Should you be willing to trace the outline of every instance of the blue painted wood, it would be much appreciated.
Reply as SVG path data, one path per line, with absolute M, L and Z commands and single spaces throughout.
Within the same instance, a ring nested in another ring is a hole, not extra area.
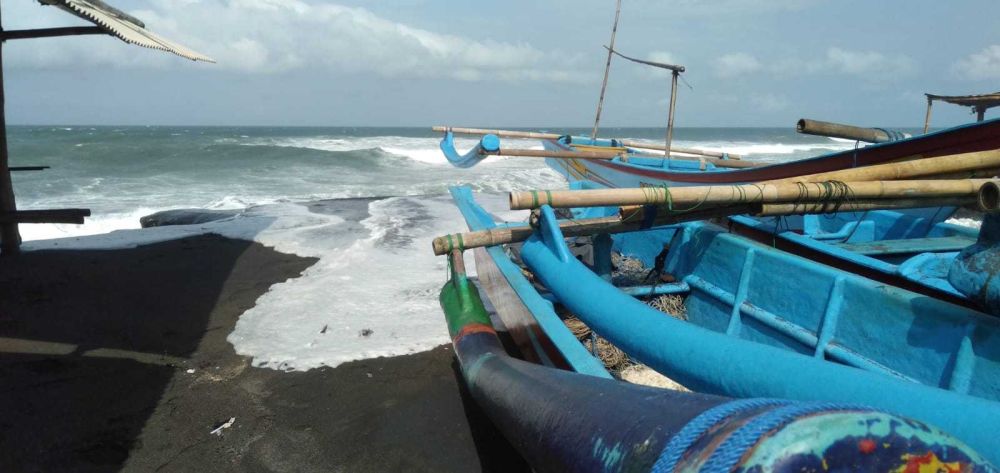
M 459 153 L 455 148 L 454 143 L 454 136 L 452 132 L 448 130 L 440 143 L 440 148 L 445 157 L 453 166 L 461 168 L 469 168 L 474 166 L 489 156 L 486 152 L 491 151 L 498 151 L 500 144 L 499 138 L 494 135 L 484 135 L 476 146 L 471 150 L 464 154 Z
M 604 378 L 612 378 L 600 361 L 589 354 L 566 327 L 554 311 L 551 302 L 542 297 L 522 273 L 520 267 L 513 263 L 501 247 L 489 247 L 487 251 L 492 260 L 525 306 L 532 314 L 540 327 L 553 343 L 574 371 L 581 373 Z M 491 215 L 475 202 L 470 188 L 466 186 L 449 188 L 453 198 L 465 219 L 470 230 L 485 230 L 496 226 Z M 544 348 L 539 341 L 533 339 L 532 343 L 537 353 L 544 353 Z
M 959 236 L 954 236 L 871 241 L 860 243 L 835 243 L 834 246 L 842 250 L 868 256 L 881 255 L 911 254 L 929 252 L 957 252 L 975 243 L 975 239 L 967 236 Z
M 635 358 L 690 387 L 707 392 L 739 397 L 768 396 L 860 402 L 893 410 L 946 428 L 996 460 L 1000 459 L 1000 440 L 993 429 L 1000 421 L 1000 321 L 986 315 L 835 270 L 731 235 L 719 228 L 698 222 L 683 225 L 683 231 L 674 231 L 666 270 L 692 287 L 686 300 L 689 323 L 666 317 L 608 284 L 569 255 L 550 209 L 543 209 L 542 228 L 522 246 L 521 257 L 545 286 L 586 323 Z M 744 327 L 730 336 L 724 334 L 743 284 L 747 296 L 738 306 Z M 826 303 L 842 284 L 839 308 Z M 750 249 L 754 250 L 753 262 L 745 268 L 745 256 Z M 819 347 L 828 361 L 813 357 Z M 640 233 L 655 238 L 658 229 Z M 970 395 L 946 390 L 951 387 Z
M 441 290 L 440 298 L 463 377 L 471 395 L 535 471 L 612 472 L 651 472 L 699 471 L 711 473 L 738 471 L 764 471 L 778 473 L 799 473 L 819 464 L 832 471 L 862 470 L 879 471 L 903 470 L 908 464 L 907 458 L 933 455 L 963 471 L 993 473 L 985 458 L 952 436 L 917 421 L 855 404 L 792 401 L 781 399 L 730 399 L 706 394 L 659 389 L 544 367 L 509 357 L 491 326 L 485 306 L 459 265 L 452 265 L 450 279 Z M 864 448 L 862 441 L 878 448 Z

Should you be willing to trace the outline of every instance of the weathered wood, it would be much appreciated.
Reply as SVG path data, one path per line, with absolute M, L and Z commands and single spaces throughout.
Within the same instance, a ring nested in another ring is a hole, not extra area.
M 532 132 L 513 130 L 491 129 L 459 127 L 433 126 L 431 131 L 440 132 L 450 131 L 455 134 L 480 135 L 492 134 L 502 138 L 553 140 L 559 139 L 562 135 L 548 133 Z M 740 156 L 736 154 L 701 150 L 690 148 L 672 147 L 672 151 L 688 154 L 718 158 L 724 164 L 716 164 L 725 167 L 725 162 L 731 160 L 740 160 Z M 627 147 L 661 151 L 666 150 L 663 145 L 634 140 L 619 140 L 618 142 Z M 678 159 L 684 158 L 674 156 Z
M 929 126 L 932 114 L 932 108 L 933 100 L 929 95 L 927 98 L 927 107 L 925 117 L 925 121 L 923 129 L 923 133 L 927 133 L 929 129 Z
M 442 255 L 456 249 L 466 249 L 504 244 L 526 240 L 532 234 L 533 230 L 530 226 L 517 226 L 439 236 L 433 240 L 432 245 L 435 255 Z M 611 231 L 622 222 L 618 217 L 602 217 L 600 218 L 569 220 L 560 220 L 560 226 L 565 236 L 582 235 Z
M 865 128 L 842 124 L 808 119 L 800 119 L 795 126 L 798 133 L 829 137 L 833 137 L 867 142 L 872 143 L 880 143 L 893 141 L 889 134 L 882 130 L 873 128 Z
M 642 206 L 620 208 L 618 217 L 607 217 L 559 221 L 559 226 L 565 237 L 628 232 L 650 227 L 743 214 L 762 216 L 774 216 L 893 209 L 901 209 L 944 206 L 967 206 L 975 204 L 977 198 L 975 194 L 952 197 L 892 198 L 874 199 L 855 199 L 837 202 L 821 200 L 802 201 L 791 203 L 776 203 L 746 202 L 734 204 L 706 204 L 695 209 L 677 211 L 655 206 L 646 207 Z M 528 225 L 446 235 L 435 238 L 432 245 L 435 255 L 443 255 L 458 250 L 522 242 L 531 236 L 533 229 Z M 656 214 L 651 216 L 645 214 L 651 208 Z
M 16 211 L 4 211 L 0 212 L 0 223 L 49 223 L 80 224 L 84 223 L 84 217 L 91 216 L 91 211 L 88 209 L 71 208 L 73 209 L 22 210 Z
M 665 141 L 664 156 L 669 159 L 671 156 L 671 148 L 674 123 L 676 99 L 677 95 L 677 88 L 679 75 L 679 71 L 675 69 L 672 73 L 671 88 L 668 117 L 668 121 Z
M 591 135 L 591 139 L 596 139 L 607 85 L 608 81 L 612 58 L 612 51 L 614 47 L 621 8 L 621 0 L 617 0 L 615 15 L 610 41 L 610 48 L 608 52 L 607 60 L 596 113 L 594 126 Z
M 50 166 L 18 166 L 14 167 L 9 167 L 9 171 L 40 171 L 50 169 Z
M 761 183 L 726 186 L 693 186 L 574 190 L 510 192 L 510 209 L 515 210 L 537 208 L 544 205 L 560 208 L 648 205 L 667 205 L 676 210 L 691 209 L 706 205 L 728 205 L 744 203 L 782 203 L 804 201 L 821 201 L 834 203 L 865 199 L 903 199 L 916 197 L 937 198 L 962 196 L 971 198 L 976 196 L 982 186 L 991 180 L 981 179 L 960 179 L 952 180 L 870 181 L 848 182 Z
M 0 42 L 0 212 L 16 212 L 16 206 L 9 166 L 9 158 L 5 116 L 5 102 L 3 70 L 3 42 Z M 20 240 L 17 222 L 0 223 L 0 254 L 8 255 L 19 252 Z M 0 31 L 2 31 L 2 25 L 0 25 Z
M 98 26 L 78 26 L 76 27 L 64 27 L 46 28 L 23 30 L 13 30 L 0 32 L 0 41 L 23 39 L 43 38 L 80 35 L 109 34 L 106 30 Z
M 977 203 L 980 210 L 984 212 L 995 212 L 1000 211 L 1000 185 L 995 181 L 988 181 L 981 186 L 977 196 Z
M 907 209 L 916 208 L 950 206 L 958 207 L 976 205 L 976 196 L 964 196 L 962 197 L 944 197 L 901 199 L 862 199 L 843 202 L 825 202 L 821 201 L 771 204 L 762 204 L 757 216 L 779 216 L 841 212 L 879 210 Z

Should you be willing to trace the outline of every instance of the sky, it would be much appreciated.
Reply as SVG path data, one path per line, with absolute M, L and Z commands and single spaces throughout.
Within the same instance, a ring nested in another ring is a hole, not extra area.
M 8 41 L 3 49 L 8 124 L 299 126 L 589 126 L 593 122 L 614 12 L 614 0 L 399 1 L 227 0 L 111 0 L 114 5 L 144 21 L 149 29 L 218 60 L 216 64 L 196 63 L 158 51 L 131 46 L 111 37 L 97 36 Z M 678 96 L 677 127 L 792 127 L 802 117 L 867 126 L 914 127 L 924 124 L 925 92 L 956 95 L 1000 91 L 1000 0 L 624 0 L 615 48 L 627 55 L 686 66 Z M 670 78 L 662 71 L 614 59 L 601 123 L 606 126 L 665 126 Z M 3 26 L 6 30 L 87 24 L 80 19 L 32 0 L 6 0 L 2 5 Z M 936 103 L 931 125 L 946 126 L 975 121 L 967 108 Z M 996 108 L 987 117 L 1000 116 Z

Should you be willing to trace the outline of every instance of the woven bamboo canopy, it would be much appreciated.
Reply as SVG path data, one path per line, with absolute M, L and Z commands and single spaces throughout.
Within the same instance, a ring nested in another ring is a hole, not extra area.
M 48 166 L 22 166 L 11 168 L 9 164 L 4 103 L 2 56 L 3 45 L 8 41 L 26 39 L 97 34 L 114 36 L 127 43 L 168 52 L 193 61 L 215 62 L 211 58 L 162 37 L 146 29 L 142 21 L 99 0 L 38 0 L 41 4 L 57 7 L 94 25 L 17 30 L 4 30 L 0 25 L 0 254 L 18 253 L 20 242 L 18 223 L 83 223 L 83 218 L 90 215 L 89 209 L 57 209 L 18 211 L 16 207 L 10 171 L 40 171 Z
M 929 127 L 932 104 L 935 100 L 957 105 L 971 107 L 977 115 L 977 121 L 983 121 L 986 109 L 1000 106 L 1000 91 L 995 93 L 974 95 L 952 96 L 938 95 L 926 93 L 927 101 L 927 108 L 924 131 L 926 133 Z

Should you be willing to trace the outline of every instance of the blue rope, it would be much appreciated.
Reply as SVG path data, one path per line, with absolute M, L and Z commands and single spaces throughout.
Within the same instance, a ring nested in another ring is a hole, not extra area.
M 892 142 L 902 140 L 906 138 L 905 134 L 899 131 L 881 128 L 873 128 L 883 132 L 888 136 L 889 142 Z
M 709 473 L 727 473 L 731 471 L 745 454 L 749 450 L 759 443 L 762 437 L 769 432 L 784 426 L 803 416 L 821 413 L 825 411 L 843 411 L 856 410 L 873 411 L 867 407 L 847 404 L 823 402 L 803 402 L 783 406 L 765 412 L 758 415 L 732 433 L 715 449 L 710 457 L 702 467 L 701 471 Z
M 669 441 L 662 451 L 651 472 L 656 473 L 666 473 L 673 472 L 685 452 L 706 432 L 728 417 L 746 411 L 771 406 L 780 406 L 788 404 L 790 401 L 778 399 L 753 398 L 736 400 L 721 404 L 703 412 L 689 422 L 675 435 Z

